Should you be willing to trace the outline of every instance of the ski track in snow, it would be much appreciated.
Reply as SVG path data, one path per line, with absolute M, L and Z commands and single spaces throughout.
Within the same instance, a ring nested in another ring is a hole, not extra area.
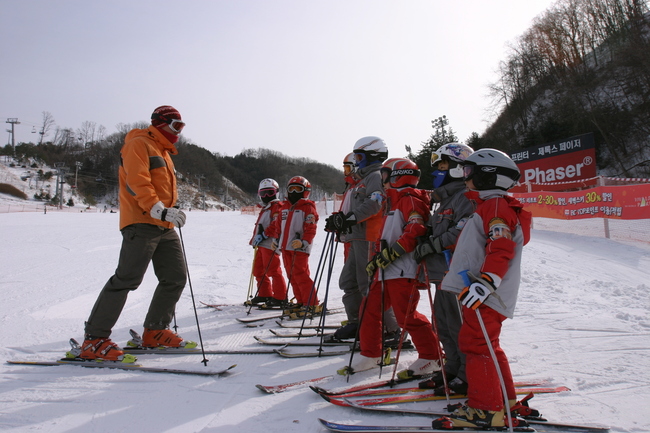
M 567 385 L 572 392 L 536 396 L 531 404 L 551 420 L 581 423 L 593 422 L 613 425 L 615 432 L 650 432 L 650 282 L 650 246 L 643 243 L 624 243 L 545 230 L 534 230 L 531 243 L 524 248 L 522 285 L 515 318 L 505 322 L 501 339 L 517 380 L 546 380 L 552 385 Z M 348 362 L 348 356 L 287 359 L 274 354 L 254 355 L 208 355 L 208 369 L 237 364 L 235 370 L 221 377 L 197 377 L 125 371 L 85 369 L 73 366 L 43 367 L 0 365 L 0 430 L 10 432 L 154 431 L 159 432 L 323 432 L 317 418 L 349 423 L 423 425 L 430 421 L 426 417 L 371 413 L 331 405 L 305 387 L 268 396 L 254 387 L 255 383 L 270 385 L 329 375 Z M 115 270 L 121 241 L 117 214 L 73 213 L 0 214 L 3 231 L 2 278 L 0 290 L 1 359 L 53 360 L 65 354 L 70 336 L 82 340 L 83 324 L 101 287 Z M 202 338 L 206 349 L 271 348 L 255 342 L 253 335 L 275 338 L 267 329 L 278 327 L 272 319 L 257 327 L 247 327 L 234 319 L 246 316 L 245 300 L 250 280 L 252 250 L 248 244 L 255 218 L 232 212 L 222 213 L 189 212 L 187 226 L 182 230 Z M 120 344 L 126 343 L 130 327 L 139 332 L 156 280 L 151 268 L 140 288 L 131 295 L 111 337 Z M 143 356 L 138 361 L 147 366 L 194 369 L 204 369 L 200 355 Z M 178 331 L 187 339 L 198 340 L 191 293 L 188 286 L 177 307 Z M 330 308 L 341 307 L 338 277 L 343 262 L 340 248 L 332 274 L 329 301 Z M 314 276 L 326 234 L 320 229 L 311 259 L 311 271 Z M 377 370 L 352 376 L 349 384 L 377 380 Z M 346 385 L 346 378 L 337 377 L 320 385 L 329 388 Z M 444 402 L 412 403 L 416 407 L 443 409 Z M 415 358 L 414 352 L 403 352 L 399 367 L 404 367 Z M 217 312 L 198 303 L 230 304 Z M 422 296 L 419 309 L 428 315 L 427 296 Z M 388 379 L 393 370 L 386 368 L 381 378 Z M 343 315 L 332 315 L 325 320 L 342 320 Z M 321 298 L 327 281 L 323 277 L 320 290 Z

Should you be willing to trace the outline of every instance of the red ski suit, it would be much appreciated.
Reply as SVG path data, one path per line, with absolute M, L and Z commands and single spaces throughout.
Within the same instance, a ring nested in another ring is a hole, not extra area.
M 282 202 L 281 215 L 269 229 L 269 236 L 279 238 L 279 247 L 282 252 L 283 264 L 297 303 L 311 306 L 319 304 L 313 281 L 310 276 L 309 263 L 309 255 L 317 229 L 318 216 L 314 202 L 303 197 L 293 205 L 287 200 Z M 295 248 L 291 245 L 295 240 L 299 240 L 303 242 L 301 248 Z
M 256 222 L 254 232 L 250 242 L 251 246 L 256 235 L 263 233 L 267 238 L 258 245 L 255 255 L 253 266 L 253 274 L 257 282 L 257 296 L 262 297 L 272 297 L 279 300 L 285 300 L 287 295 L 287 288 L 280 264 L 280 258 L 274 247 L 274 242 L 277 249 L 277 243 L 275 238 L 269 235 L 273 231 L 270 228 L 280 216 L 282 204 L 278 199 L 269 202 L 261 209 Z
M 503 321 L 508 317 L 513 317 L 520 281 L 522 248 L 530 238 L 531 215 L 518 200 L 507 195 L 505 191 L 489 190 L 485 191 L 469 191 L 466 195 L 478 205 L 474 214 L 470 216 L 458 239 L 456 250 L 450 265 L 450 270 L 443 280 L 441 288 L 459 294 L 468 283 L 461 276 L 462 271 L 469 271 L 474 275 L 485 273 L 491 276 L 497 287 L 496 293 L 489 296 L 477 310 L 462 307 L 463 322 L 459 335 L 459 348 L 466 356 L 466 372 L 468 387 L 468 405 L 475 409 L 498 411 L 504 407 L 505 400 L 502 394 L 499 377 L 489 350 L 488 339 L 496 355 L 498 367 L 503 377 L 508 400 L 515 400 L 516 396 L 511 372 L 506 354 L 500 346 L 500 335 Z M 487 334 L 487 339 L 481 327 L 477 312 L 479 312 Z
M 399 326 L 408 331 L 421 359 L 438 360 L 440 355 L 439 342 L 428 319 L 416 310 L 420 296 L 418 290 L 419 282 L 417 278 L 418 266 L 413 257 L 413 252 L 417 244 L 417 238 L 426 234 L 426 222 L 429 218 L 429 198 L 426 191 L 408 187 L 401 189 L 390 189 L 385 192 L 391 207 L 384 219 L 382 238 L 390 247 L 398 243 L 406 252 L 382 270 L 378 270 L 365 302 L 365 311 L 360 312 L 361 321 L 360 338 L 361 354 L 368 357 L 380 357 L 382 344 L 382 289 L 384 294 L 383 305 L 384 312 L 392 306 Z

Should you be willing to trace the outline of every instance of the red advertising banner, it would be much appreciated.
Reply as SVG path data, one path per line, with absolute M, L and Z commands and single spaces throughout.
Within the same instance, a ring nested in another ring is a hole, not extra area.
M 518 193 L 512 194 L 525 205 L 525 209 L 531 211 L 534 217 L 540 217 L 562 219 L 604 218 L 615 219 L 650 219 L 650 184 L 642 184 L 640 185 L 614 186 L 601 186 L 586 190 L 569 192 L 562 192 L 544 191 L 532 193 Z
M 519 181 L 522 184 L 527 183 L 538 184 L 545 183 L 578 181 L 579 180 L 593 178 L 597 176 L 595 145 L 593 134 L 589 133 L 549 143 L 531 147 L 509 154 L 521 171 L 521 177 Z

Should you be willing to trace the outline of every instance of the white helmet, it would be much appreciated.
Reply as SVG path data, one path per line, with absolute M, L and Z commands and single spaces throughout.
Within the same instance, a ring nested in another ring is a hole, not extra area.
M 508 191 L 507 190 L 515 186 L 520 177 L 520 171 L 516 164 L 508 155 L 501 151 L 494 149 L 487 148 L 478 150 L 471 155 L 463 162 L 464 168 L 464 176 L 465 180 L 472 180 L 477 190 L 485 190 L 497 188 Z
M 261 181 L 258 188 L 258 191 L 264 189 L 274 189 L 279 192 L 279 185 L 275 180 L 270 178 L 266 178 Z
M 444 159 L 450 163 L 449 175 L 453 178 L 463 178 L 463 169 L 459 164 L 466 160 L 474 151 L 470 146 L 460 143 L 448 143 L 439 148 L 431 154 L 431 165 L 434 166 Z
M 275 199 L 279 191 L 279 184 L 275 180 L 270 178 L 266 178 L 261 181 L 258 188 L 258 195 L 264 203 Z
M 374 136 L 368 136 L 360 139 L 354 144 L 353 153 L 364 156 L 359 157 L 355 156 L 357 166 L 363 168 L 372 163 L 385 161 L 388 155 L 388 149 L 386 144 L 381 138 Z

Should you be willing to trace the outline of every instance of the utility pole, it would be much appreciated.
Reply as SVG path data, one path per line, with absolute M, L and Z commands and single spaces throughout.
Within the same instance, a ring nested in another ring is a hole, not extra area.
M 8 118 L 6 122 L 7 123 L 11 124 L 11 142 L 13 151 L 13 155 L 15 158 L 15 132 L 14 128 L 16 124 L 20 124 L 20 123 L 17 118 Z
M 82 162 L 75 161 L 75 182 L 74 187 L 76 191 L 77 187 L 77 180 L 78 170 L 81 166 L 82 168 Z
M 198 190 L 199 188 L 199 193 L 202 194 L 201 184 L 201 180 L 206 178 L 205 177 L 202 173 L 201 175 L 196 175 L 194 176 L 198 179 L 199 185 Z M 203 195 L 203 202 L 202 207 L 203 205 L 203 209 L 205 212 L 205 198 Z

